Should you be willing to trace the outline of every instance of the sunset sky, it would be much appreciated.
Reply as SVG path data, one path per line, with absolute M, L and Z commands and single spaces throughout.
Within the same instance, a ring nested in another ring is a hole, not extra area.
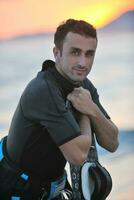
M 116 18 L 126 11 L 134 9 L 134 0 L 55 0 L 48 0 L 50 1 L 42 0 L 0 0 L 0 38 L 7 38 L 14 37 L 19 35 L 28 34 L 47 31 L 47 32 L 54 31 L 58 24 L 65 19 L 70 18 L 82 19 L 92 23 L 98 28 L 103 26 Z

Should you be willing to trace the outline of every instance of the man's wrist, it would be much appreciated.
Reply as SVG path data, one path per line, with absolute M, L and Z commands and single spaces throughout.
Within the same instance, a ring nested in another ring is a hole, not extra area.
M 90 108 L 87 110 L 87 114 L 89 118 L 96 118 L 98 114 L 99 110 L 98 106 L 94 103 L 93 104 L 92 108 Z

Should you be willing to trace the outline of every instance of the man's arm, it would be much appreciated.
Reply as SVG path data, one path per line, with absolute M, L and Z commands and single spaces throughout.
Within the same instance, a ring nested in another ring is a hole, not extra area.
M 82 115 L 79 121 L 80 131 L 81 129 L 81 135 L 60 146 L 60 148 L 63 154 L 67 161 L 73 164 L 78 165 L 82 165 L 85 160 L 86 160 L 91 144 L 91 139 L 92 141 L 91 134 L 91 130 L 90 121 L 88 117 L 84 115 Z
M 105 117 L 104 115 L 96 105 L 95 103 L 96 109 L 94 116 L 89 114 L 90 118 L 91 119 L 93 128 L 96 135 L 96 138 L 99 144 L 106 149 L 112 152 L 113 152 L 117 149 L 118 145 L 118 130 L 114 123 L 110 120 Z
M 118 145 L 118 129 L 114 123 L 110 120 L 106 118 L 99 108 L 93 101 L 92 99 L 89 91 L 81 87 L 79 88 L 74 89 L 74 91 L 68 95 L 68 100 L 70 100 L 75 108 L 81 112 L 82 113 L 88 116 L 92 124 L 92 126 L 96 135 L 97 140 L 100 145 L 106 149 L 112 152 L 113 152 L 117 149 Z

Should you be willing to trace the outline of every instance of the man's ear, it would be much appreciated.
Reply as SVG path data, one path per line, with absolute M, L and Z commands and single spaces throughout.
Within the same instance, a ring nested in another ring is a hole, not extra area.
M 56 47 L 53 48 L 53 52 L 55 59 L 56 60 L 57 60 L 60 54 L 60 50 Z

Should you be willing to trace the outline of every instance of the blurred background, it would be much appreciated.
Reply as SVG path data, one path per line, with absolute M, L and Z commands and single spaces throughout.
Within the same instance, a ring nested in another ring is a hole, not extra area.
M 0 137 L 7 135 L 13 114 L 22 92 L 29 81 L 40 71 L 42 63 L 45 59 L 53 59 L 52 49 L 54 45 L 53 42 L 53 35 L 57 26 L 63 21 L 69 18 L 81 19 L 90 22 L 97 28 L 98 34 L 98 46 L 92 71 L 88 77 L 96 86 L 100 95 L 100 101 L 107 111 L 111 118 L 119 128 L 120 133 L 119 138 L 120 145 L 118 149 L 114 154 L 109 153 L 98 146 L 99 158 L 102 164 L 108 169 L 112 176 L 113 180 L 113 189 L 107 200 L 130 200 L 134 199 L 134 177 L 133 173 L 134 157 L 134 82 L 134 0 L 128 0 L 69 0 L 65 1 L 59 0 L 55 1 L 51 0 L 47 2 L 43 0 L 1 0 L 0 3 L 0 85 Z

